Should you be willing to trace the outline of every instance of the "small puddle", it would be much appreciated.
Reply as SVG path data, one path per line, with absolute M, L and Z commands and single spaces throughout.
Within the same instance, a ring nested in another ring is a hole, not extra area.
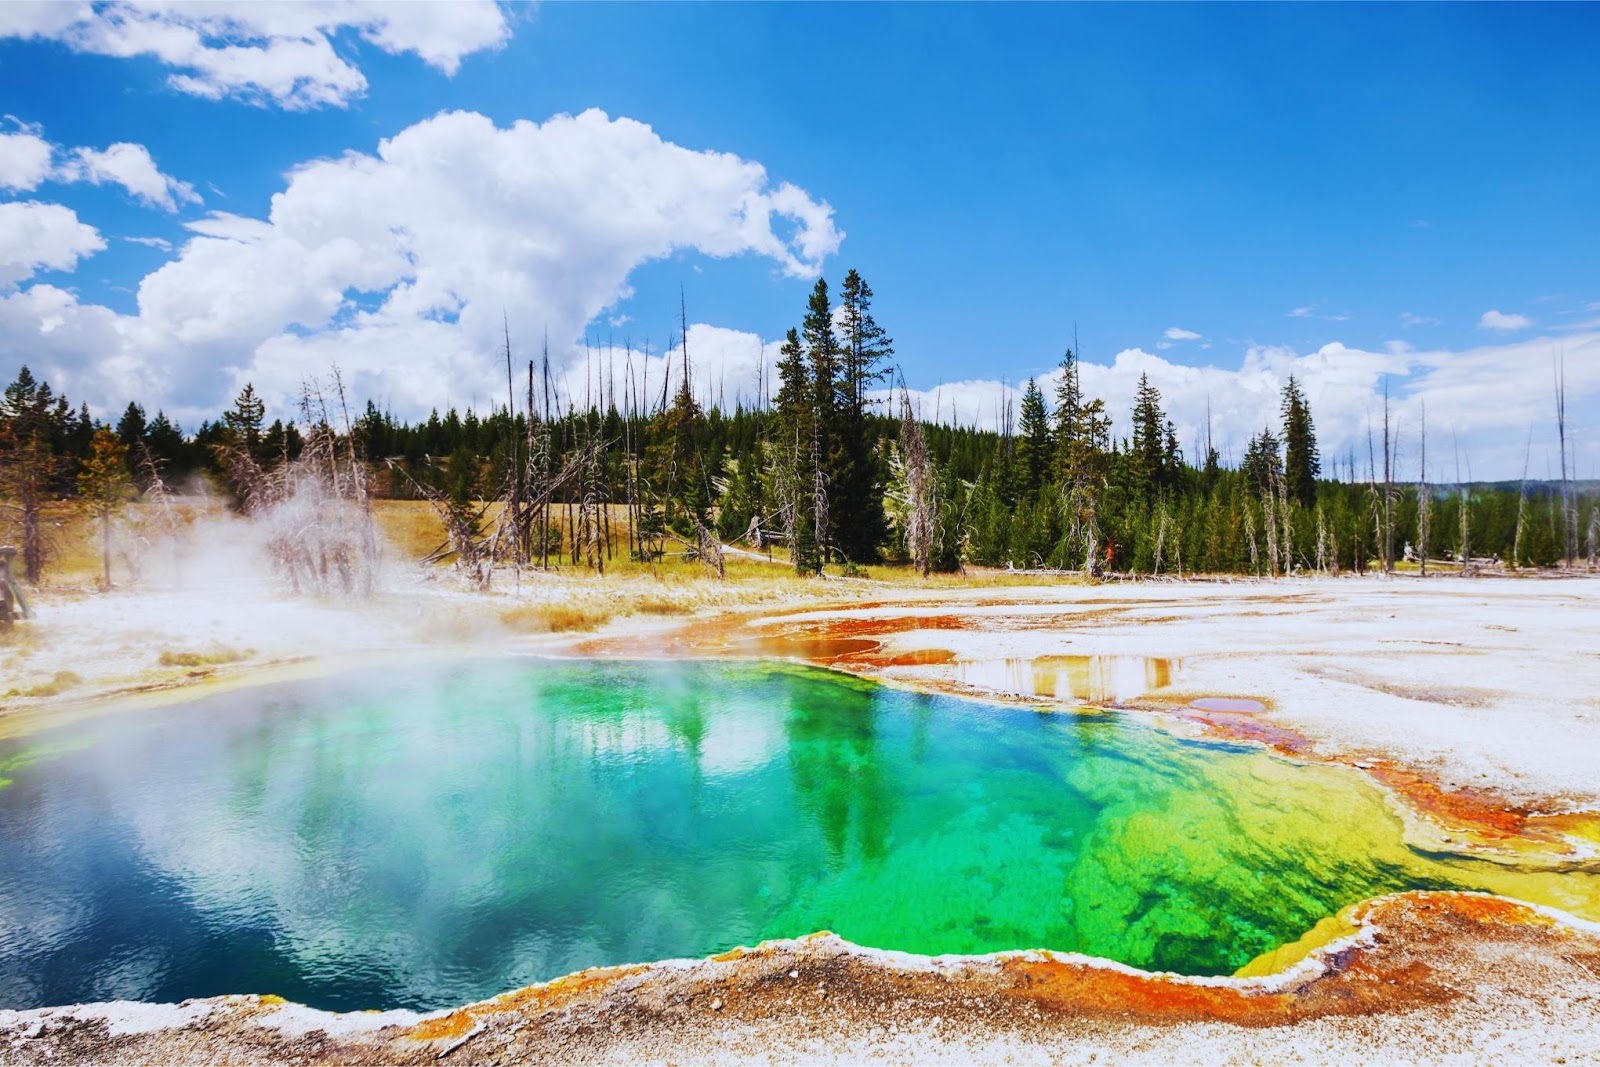
M 970 687 L 1014 695 L 1092 702 L 1120 702 L 1169 685 L 1182 661 L 1150 657 L 1097 655 L 1093 656 L 1054 656 L 965 661 L 954 663 L 956 679 Z
M 866 638 L 848 637 L 763 636 L 739 642 L 737 650 L 755 655 L 800 659 L 810 661 L 826 661 L 878 650 L 881 646 L 880 642 Z

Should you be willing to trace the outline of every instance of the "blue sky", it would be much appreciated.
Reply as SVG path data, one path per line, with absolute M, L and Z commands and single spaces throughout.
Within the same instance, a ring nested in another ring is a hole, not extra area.
M 1520 467 L 1528 423 L 1547 416 L 1551 357 L 1564 351 L 1579 423 L 1593 422 L 1600 365 L 1600 82 L 1591 69 L 1600 11 L 1592 5 L 547 5 L 537 8 L 463 4 L 387 21 L 356 9 L 334 28 L 287 5 L 268 23 L 248 6 L 199 26 L 178 10 L 144 9 L 139 27 L 194 34 L 192 43 L 128 56 L 127 18 L 115 4 L 69 26 L 19 11 L 0 15 L 0 95 L 12 129 L 52 145 L 54 176 L 0 191 L 0 200 L 62 205 L 100 235 L 13 269 L 0 326 L 0 375 L 31 360 L 99 406 L 121 406 L 133 392 L 195 418 L 250 378 L 281 394 L 334 360 L 402 413 L 440 400 L 486 403 L 491 375 L 466 373 L 507 305 L 520 341 L 550 328 L 558 359 L 581 332 L 661 345 L 674 328 L 680 284 L 705 343 L 690 345 L 709 373 L 754 378 L 743 356 L 797 321 L 815 272 L 863 271 L 913 387 L 968 382 L 922 401 L 983 422 L 996 412 L 1002 383 L 1049 371 L 1076 329 L 1114 414 L 1125 410 L 1132 376 L 1151 373 L 1192 441 L 1205 400 L 1229 422 L 1224 439 L 1244 439 L 1269 416 L 1276 384 L 1290 371 L 1308 379 L 1330 452 L 1360 441 L 1383 374 L 1406 416 L 1428 396 L 1430 424 L 1456 427 L 1490 474 Z M 449 186 L 480 181 L 492 214 L 442 215 L 454 234 L 482 224 L 479 241 L 421 241 L 390 271 L 369 268 L 395 252 L 343 248 L 425 224 Z M 510 232 L 548 234 L 489 270 L 459 272 L 438 287 L 456 303 L 398 315 L 389 301 L 439 258 L 459 260 Z M 121 142 L 143 146 L 159 173 L 193 189 L 164 209 L 145 198 L 72 154 Z M 494 133 L 598 108 L 613 125 L 532 131 L 573 174 L 543 176 L 543 148 Z M 202 49 L 238 41 L 262 48 L 279 81 L 251 83 Z M 783 182 L 804 197 L 796 216 L 776 210 L 755 238 L 723 216 L 754 195 L 785 205 Z M 409 129 L 417 154 L 388 177 L 360 162 Z M 627 180 L 588 200 L 585 152 Z M 302 181 L 273 214 L 297 167 L 332 159 L 328 181 Z M 765 172 L 730 180 L 711 154 L 727 153 Z M 483 116 L 482 128 L 434 121 L 449 110 Z M 625 118 L 650 127 L 649 144 L 614 125 Z M 329 237 L 352 213 L 371 223 Z M 1600 459 L 1580 426 L 1583 463 Z

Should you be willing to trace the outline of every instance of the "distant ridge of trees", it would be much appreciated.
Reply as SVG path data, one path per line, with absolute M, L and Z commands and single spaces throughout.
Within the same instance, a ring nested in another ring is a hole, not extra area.
M 723 544 L 788 545 L 799 573 L 888 561 L 947 571 L 969 564 L 1086 573 L 1279 575 L 1393 569 L 1410 554 L 1499 560 L 1512 568 L 1600 563 L 1600 481 L 1400 482 L 1387 403 L 1363 472 L 1351 456 L 1340 480 L 1326 478 L 1309 400 L 1294 376 L 1281 389 L 1280 421 L 1254 433 L 1237 468 L 1224 467 L 1207 431 L 1195 457 L 1184 455 L 1158 388 L 1142 375 L 1120 438 L 1106 400 L 1082 393 L 1078 352 L 1066 350 L 1053 398 L 1028 380 L 1016 416 L 997 432 L 920 419 L 903 385 L 881 400 L 892 371 L 893 341 L 875 319 L 871 285 L 852 269 L 835 292 L 820 278 L 780 348 L 776 387 L 762 381 L 757 401 L 728 408 L 694 394 L 690 351 L 659 386 L 635 378 L 578 399 L 553 387 L 548 355 L 527 363 L 524 396 L 507 336 L 508 402 L 483 414 L 451 408 L 415 422 L 398 420 L 369 401 L 347 428 L 266 419 L 266 405 L 248 384 L 227 411 L 190 432 L 132 400 L 113 425 L 102 423 L 22 367 L 0 397 L 0 541 L 22 547 L 21 577 L 37 583 L 48 561 L 44 509 L 81 498 L 108 531 L 117 500 L 203 478 L 243 507 L 242 464 L 258 478 L 297 460 L 311 438 L 363 458 L 372 495 L 429 499 L 442 509 L 456 552 L 474 556 L 483 583 L 497 559 L 527 567 L 582 565 L 601 571 L 617 556 L 648 560 L 679 550 L 720 570 Z M 482 501 L 504 502 L 494 525 Z

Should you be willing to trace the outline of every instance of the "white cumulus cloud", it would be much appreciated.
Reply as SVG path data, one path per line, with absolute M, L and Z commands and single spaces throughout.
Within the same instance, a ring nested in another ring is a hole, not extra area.
M 348 31 L 391 54 L 412 53 L 436 69 L 453 76 L 466 54 L 501 46 L 511 34 L 505 14 L 494 0 L 415 0 L 399 3 L 359 0 L 331 3 L 320 0 L 149 0 L 145 2 L 11 2 L 0 5 L 0 36 L 54 40 L 81 52 L 119 57 L 151 56 L 172 70 L 167 83 L 182 92 L 213 99 L 232 96 L 291 109 L 343 106 L 366 90 L 366 76 L 334 47 L 334 37 Z
M 72 209 L 57 204 L 27 201 L 0 203 L 0 290 L 27 279 L 38 269 L 72 270 L 80 259 L 105 248 L 105 242 L 95 228 L 80 221 Z
M 68 149 L 45 140 L 40 126 L 24 124 L 7 115 L 18 127 L 14 132 L 0 132 L 0 188 L 29 192 L 47 181 L 119 185 L 144 204 L 173 212 L 183 203 L 199 204 L 201 199 L 191 185 L 161 172 L 145 145 L 127 142 L 114 143 L 103 150 L 86 147 Z M 55 161 L 59 154 L 64 157 L 58 165 Z
M 89 148 L 77 148 L 59 172 L 63 180 L 81 180 L 96 184 L 112 183 L 122 186 L 127 192 L 148 205 L 174 213 L 181 203 L 200 203 L 201 199 L 191 185 L 164 174 L 159 170 L 144 145 L 118 141 L 102 151 Z
M 629 275 L 639 265 L 687 251 L 718 257 L 759 255 L 790 277 L 814 277 L 842 240 L 830 207 L 799 188 L 771 180 L 762 165 L 733 155 L 672 145 L 642 123 L 593 111 L 501 127 L 475 112 L 442 112 L 380 143 L 375 153 L 352 152 L 296 167 L 264 217 L 215 212 L 185 224 L 192 236 L 137 288 L 137 314 L 114 316 L 115 353 L 97 344 L 78 353 L 58 348 L 47 367 L 28 347 L 35 330 L 14 318 L 27 310 L 20 302 L 0 340 L 0 362 L 34 362 L 76 398 L 116 408 L 133 396 L 170 410 L 211 413 L 247 380 L 281 403 L 295 396 L 301 379 L 339 363 L 357 396 L 372 396 L 409 417 L 450 401 L 485 403 L 504 394 L 502 315 L 508 320 L 520 361 L 548 331 L 558 368 L 569 366 L 586 326 L 630 294 Z M 51 311 L 58 316 L 89 315 L 103 326 L 106 309 L 74 303 Z M 114 355 L 117 375 L 98 373 Z
M 1480 329 L 1500 331 L 1514 331 L 1526 329 L 1533 325 L 1533 320 L 1521 314 L 1509 313 L 1503 313 L 1498 310 L 1492 309 L 1483 313 L 1478 324 Z
M 27 127 L 11 132 L 0 132 L 0 188 L 23 192 L 32 191 L 51 175 L 53 148 L 33 129 Z
M 1080 382 L 1086 395 L 1104 399 L 1117 439 L 1127 437 L 1132 401 L 1141 373 L 1162 393 L 1163 404 L 1190 459 L 1197 461 L 1209 410 L 1212 439 L 1226 461 L 1237 462 L 1254 433 L 1279 424 L 1281 390 L 1291 373 L 1300 381 L 1311 406 L 1326 473 L 1342 473 L 1353 458 L 1358 478 L 1366 476 L 1369 428 L 1381 425 L 1385 387 L 1389 392 L 1391 426 L 1398 439 L 1399 469 L 1414 477 L 1422 404 L 1426 402 L 1431 477 L 1449 477 L 1442 463 L 1456 444 L 1477 478 L 1512 478 L 1520 474 L 1531 428 L 1535 460 L 1555 452 L 1550 366 L 1557 348 L 1566 355 L 1570 434 L 1584 474 L 1600 465 L 1600 435 L 1590 429 L 1600 395 L 1600 332 L 1562 336 L 1558 346 L 1547 338 L 1458 350 L 1417 351 L 1400 344 L 1379 353 L 1334 343 L 1304 354 L 1283 346 L 1249 346 L 1236 366 L 1184 366 L 1138 348 L 1121 350 L 1109 363 L 1080 362 Z M 996 429 L 1009 398 L 1014 420 L 1021 390 L 997 379 L 974 379 L 910 391 L 923 418 Z M 1052 407 L 1060 373 L 1053 370 L 1037 379 Z

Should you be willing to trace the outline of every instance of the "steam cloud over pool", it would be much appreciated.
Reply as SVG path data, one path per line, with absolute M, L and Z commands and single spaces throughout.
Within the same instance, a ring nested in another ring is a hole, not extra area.
M 1116 715 L 1051 714 L 901 692 L 807 668 L 752 662 L 601 662 L 498 659 L 421 665 L 214 694 L 162 709 L 120 712 L 0 745 L 0 958 L 0 1008 L 111 999 L 170 1000 L 232 992 L 275 993 L 323 1008 L 443 1007 L 590 966 L 714 953 L 757 940 L 829 929 L 861 944 L 933 954 L 1048 946 L 1188 973 L 1229 973 L 1356 900 L 1403 888 L 1485 888 L 1592 912 L 1594 875 L 1521 873 L 1475 858 L 1419 854 L 1401 842 L 1401 823 L 1377 788 L 1352 771 L 1296 765 L 1260 751 L 1182 740 Z

